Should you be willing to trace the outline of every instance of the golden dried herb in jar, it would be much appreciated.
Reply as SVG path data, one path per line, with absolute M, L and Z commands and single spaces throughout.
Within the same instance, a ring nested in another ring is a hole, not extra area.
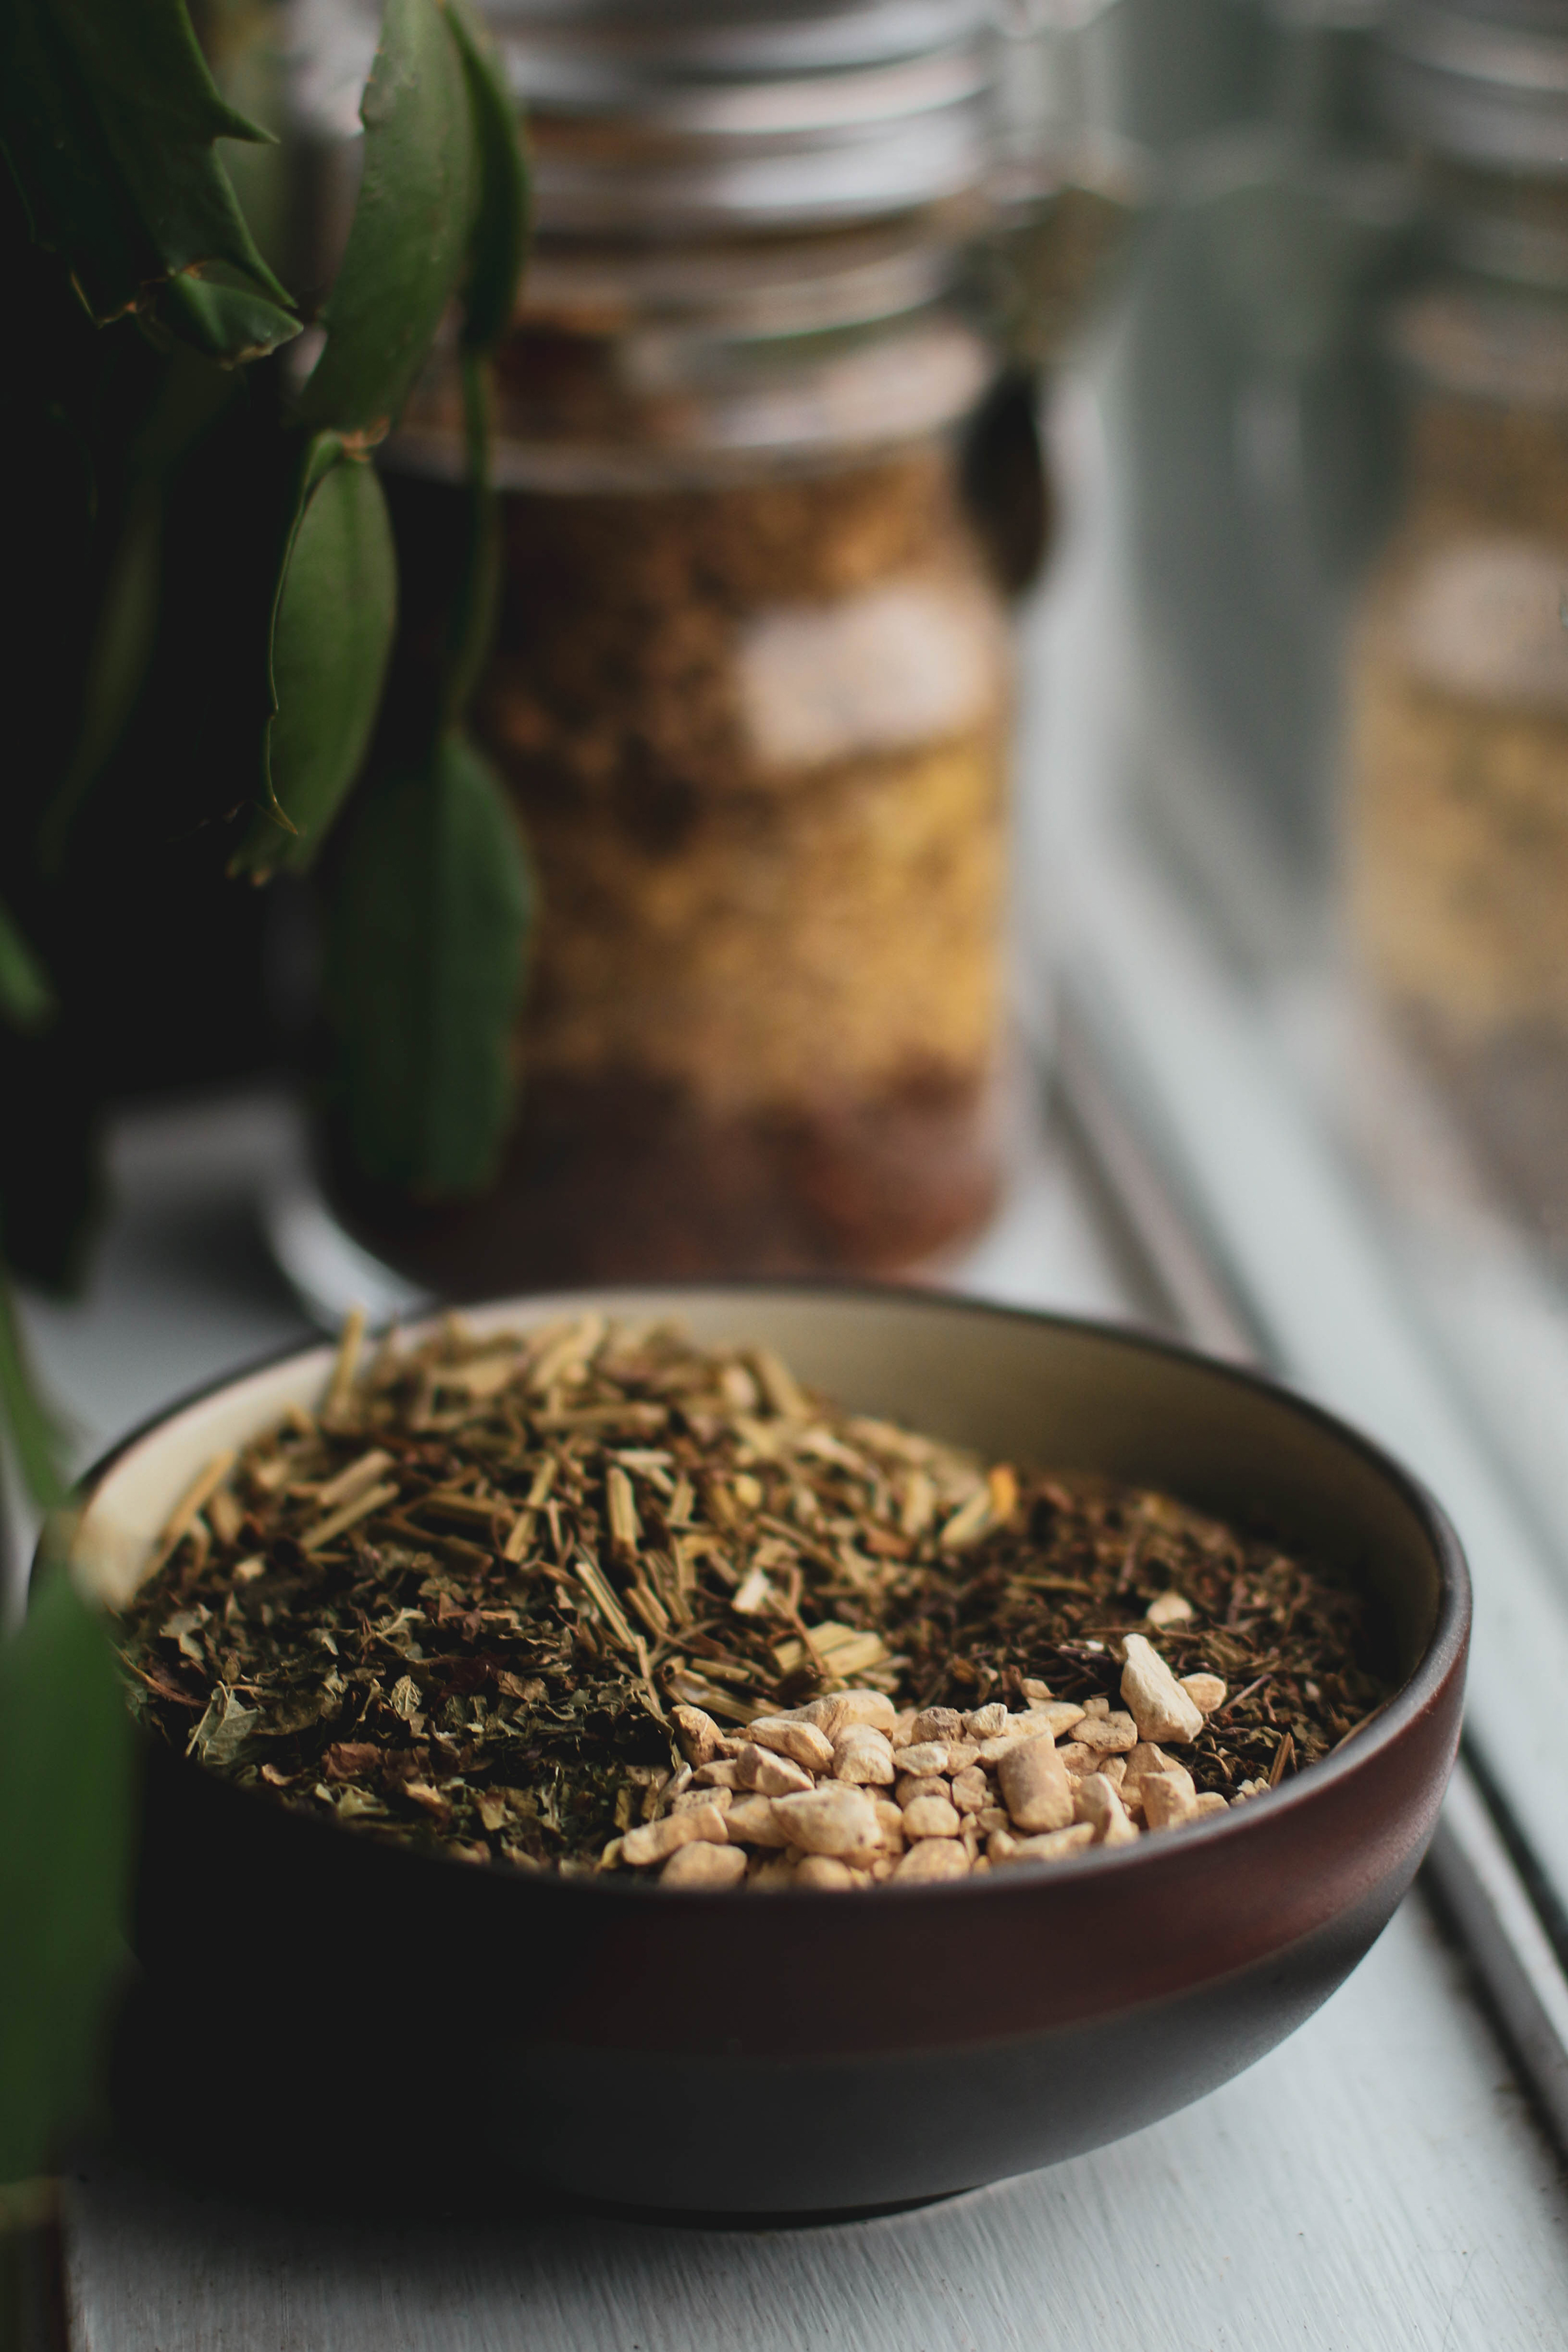
M 1453 155 L 1427 165 L 1435 233 L 1449 262 L 1395 310 L 1393 340 L 1410 390 L 1409 443 L 1402 518 L 1364 599 L 1351 678 L 1346 824 L 1349 914 L 1362 969 L 1444 1087 L 1495 1177 L 1538 1229 L 1568 1236 L 1568 179 L 1561 158 L 1531 157 L 1527 134 L 1552 81 L 1520 90 L 1520 119 L 1498 113 L 1500 85 L 1488 84 L 1484 113 L 1445 112 Z M 1568 69 L 1568 42 L 1541 41 Z
M 418 1205 L 367 1181 L 340 1148 L 328 1171 L 334 1202 L 359 1234 L 400 1265 L 447 1288 L 657 1272 L 896 1268 L 917 1262 L 979 1225 L 997 1191 L 1009 692 L 1003 604 L 962 491 L 963 428 L 996 369 L 963 296 L 988 160 L 989 44 L 977 9 L 940 16 L 854 8 L 833 13 L 835 56 L 807 73 L 803 19 L 784 66 L 703 87 L 719 109 L 758 90 L 796 127 L 775 140 L 721 123 L 718 156 L 658 130 L 673 76 L 717 71 L 694 17 L 646 87 L 626 57 L 621 97 L 535 110 L 542 240 L 500 377 L 495 470 L 503 502 L 503 617 L 475 709 L 477 730 L 514 795 L 539 870 L 542 911 L 531 989 L 516 1037 L 523 1107 L 497 1184 L 481 1201 Z M 404 667 L 434 622 L 420 602 L 458 507 L 461 439 L 456 380 L 437 366 L 386 451 L 405 586 Z M 804 171 L 795 115 L 826 105 Z

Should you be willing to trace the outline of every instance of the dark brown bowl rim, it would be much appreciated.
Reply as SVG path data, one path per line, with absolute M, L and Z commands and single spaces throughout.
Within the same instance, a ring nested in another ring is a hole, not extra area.
M 705 1297 L 764 1293 L 944 1309 L 1083 1336 L 1216 1377 L 1288 1408 L 1358 1455 L 1407 1503 L 1430 1543 L 1439 1569 L 1439 1606 L 1429 1642 L 1408 1677 L 1369 1721 L 1330 1755 L 1271 1792 L 1266 1809 L 1253 1803 L 1184 1827 L 1179 1838 L 1160 1839 L 1157 1858 L 1167 1865 L 1279 1820 L 1286 1808 L 1294 1813 L 1396 1743 L 1406 1727 L 1428 1707 L 1467 1656 L 1473 1598 L 1467 1559 L 1450 1520 L 1426 1484 L 1384 1448 L 1340 1416 L 1268 1372 L 1215 1357 L 1181 1340 L 1106 1318 L 1064 1314 L 900 1283 L 774 1276 L 586 1284 L 487 1300 L 465 1300 L 458 1311 L 582 1301 L 600 1292 L 626 1299 L 685 1293 Z M 84 1507 L 119 1460 L 177 1415 L 232 1385 L 331 1344 L 326 1335 L 311 1343 L 285 1345 L 183 1393 L 136 1425 L 80 1474 L 72 1489 L 72 1504 Z M 1018 1891 L 1026 1873 L 1010 1871 L 945 1882 L 886 1883 L 874 1889 L 877 1899 L 974 1901 Z M 532 1898 L 622 1902 L 634 1890 L 609 1877 L 510 1873 Z M 1049 1885 L 1070 1884 L 1154 1856 L 1142 1840 L 1133 1852 L 1092 1850 L 1049 1865 Z M 335 1838 L 349 1834 L 339 1824 L 300 1814 L 253 1791 L 202 1775 L 239 1801 L 265 1805 L 270 1820 L 291 1820 L 299 1834 Z M 636 1886 L 634 1899 L 679 1903 L 684 1912 L 711 1904 L 729 1906 L 746 1890 L 660 1890 L 657 1883 Z M 474 1864 L 443 1853 L 387 1843 L 379 1849 L 405 1865 L 473 1873 Z M 790 1911 L 805 1901 L 827 1916 L 842 1909 L 842 1897 L 835 1890 L 793 1890 Z M 411 1320 L 422 1324 L 444 1311 L 438 1299 Z M 202 1767 L 169 1754 L 183 1770 L 200 1775 Z M 1046 1878 L 1044 1865 L 1026 1879 Z

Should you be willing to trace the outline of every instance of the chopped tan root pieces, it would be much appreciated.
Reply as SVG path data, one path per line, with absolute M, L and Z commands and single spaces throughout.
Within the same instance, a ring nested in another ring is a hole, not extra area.
M 738 1847 L 699 1843 L 679 1847 L 666 1863 L 660 1875 L 662 1884 L 689 1887 L 727 1887 L 736 1885 L 746 1876 L 747 1860 L 743 1851 Z
M 1130 1712 L 1100 1698 L 1083 1706 L 1035 1699 L 1024 1717 L 995 1703 L 966 1716 L 941 1707 L 897 1717 L 882 1693 L 847 1690 L 788 1716 L 755 1717 L 744 1736 L 726 1731 L 698 1707 L 674 1709 L 676 1737 L 688 1758 L 708 1759 L 670 1777 L 657 1793 L 657 1814 L 607 1846 L 600 1868 L 661 1866 L 659 1883 L 672 1886 L 858 1890 L 883 1883 L 931 1883 L 1030 1863 L 1056 1863 L 1097 1848 L 1116 1849 L 1214 1817 L 1269 1790 L 1258 1777 L 1232 1795 L 1197 1790 L 1188 1767 L 1147 1734 L 1157 1723 L 1172 1740 L 1170 1688 L 1203 1720 L 1197 1699 L 1222 1704 L 1225 1685 L 1215 1676 L 1192 1675 L 1195 1696 L 1175 1684 L 1159 1653 L 1131 1636 Z
M 1139 1834 L 1122 1806 L 1115 1785 L 1102 1773 L 1087 1774 L 1079 1784 L 1075 1801 L 1075 1816 L 1078 1822 L 1090 1827 L 1096 1843 L 1112 1846 L 1131 1843 Z
M 962 1845 L 947 1838 L 926 1838 L 908 1848 L 891 1875 L 897 1883 L 962 1878 L 969 1874 L 972 1865 L 970 1857 Z
M 688 1705 L 675 1705 L 670 1711 L 681 1749 L 689 1763 L 696 1767 L 705 1766 L 724 1753 L 725 1739 L 716 1722 L 701 1709 Z
M 815 1774 L 832 1771 L 836 1744 L 819 1727 L 807 1722 L 763 1717 L 755 1719 L 748 1726 L 748 1738 L 757 1745 L 783 1756 Z
M 1054 1746 L 1043 1739 L 1018 1744 L 999 1760 L 998 1774 L 1003 1800 L 1015 1826 L 1025 1832 L 1052 1832 L 1068 1825 L 1073 1818 L 1073 1797 L 1068 1772 Z
M 787 1833 L 778 1821 L 771 1800 L 759 1796 L 751 1796 L 732 1804 L 726 1816 L 727 1833 L 731 1841 L 768 1849 L 785 1847 L 790 1843 Z
M 1137 1726 L 1137 1737 L 1142 1740 L 1192 1742 L 1203 1729 L 1204 1713 L 1176 1679 L 1166 1662 L 1142 1635 L 1130 1634 L 1125 1637 L 1125 1660 L 1121 1683 L 1121 1695 Z
M 885 1734 L 868 1724 L 850 1724 L 835 1738 L 830 1750 L 830 1768 L 836 1778 L 854 1785 L 890 1787 L 896 1777 L 894 1752 Z
M 1087 1746 L 1097 1757 L 1129 1752 L 1140 1742 L 1140 1728 L 1131 1715 L 1119 1711 L 1099 1717 L 1088 1716 L 1073 1727 L 1073 1741 Z
M 1196 1794 L 1186 1773 L 1147 1773 L 1139 1784 L 1145 1822 L 1151 1832 L 1173 1828 L 1196 1817 Z
M 918 1798 L 903 1809 L 902 1820 L 905 1835 L 911 1840 L 956 1837 L 963 1822 L 961 1814 L 946 1796 L 931 1795 Z
M 1012 1853 L 1005 1859 L 1017 1862 L 1033 1861 L 1055 1862 L 1085 1851 L 1096 1842 L 1096 1831 L 1093 1823 L 1084 1822 L 1056 1832 L 1015 1842 Z
M 820 1853 L 807 1853 L 801 1858 L 794 1873 L 794 1884 L 800 1887 L 825 1889 L 850 1889 L 860 1882 L 858 1875 L 843 1861 L 836 1857 Z
M 716 1805 L 710 1804 L 662 1817 L 627 1832 L 622 1843 L 621 1860 L 637 1867 L 666 1860 L 677 1848 L 694 1842 L 727 1843 L 728 1835 L 724 1814 Z
M 735 1763 L 738 1785 L 773 1799 L 810 1790 L 815 1786 L 811 1772 L 788 1759 L 750 1743 L 742 1747 Z
M 892 1738 L 899 1717 L 890 1699 L 879 1690 L 848 1690 L 815 1700 L 798 1711 L 795 1718 L 814 1726 L 832 1742 L 840 1732 L 852 1725 L 866 1724 Z
M 1180 1686 L 1206 1718 L 1225 1704 L 1228 1694 L 1227 1685 L 1219 1677 L 1208 1673 L 1196 1673 L 1180 1677 Z
M 790 1841 L 805 1851 L 838 1857 L 869 1857 L 882 1843 L 879 1826 L 870 1800 L 856 1789 L 838 1783 L 826 1783 L 809 1792 L 791 1795 L 773 1801 L 773 1815 Z

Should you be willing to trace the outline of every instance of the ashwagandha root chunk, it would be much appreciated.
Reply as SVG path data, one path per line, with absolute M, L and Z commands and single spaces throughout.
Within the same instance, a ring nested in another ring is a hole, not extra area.
M 896 1776 L 894 1751 L 885 1734 L 868 1724 L 855 1724 L 845 1727 L 834 1739 L 831 1753 L 831 1769 L 839 1780 L 855 1785 L 884 1787 L 892 1785 Z
M 1016 1828 L 1031 1833 L 1066 1828 L 1073 1820 L 1074 1803 L 1070 1780 L 1057 1750 L 1049 1741 L 1042 1739 L 1019 1743 L 1000 1759 L 997 1769 L 1002 1796 Z
M 773 1816 L 792 1843 L 812 1853 L 825 1853 L 842 1859 L 871 1859 L 881 1846 L 879 1826 L 870 1800 L 858 1790 L 842 1783 L 830 1783 L 808 1792 L 786 1796 L 773 1801 Z
M 737 1846 L 697 1843 L 680 1848 L 668 1859 L 660 1874 L 660 1885 L 689 1887 L 725 1887 L 736 1885 L 746 1875 L 747 1857 Z
M 1185 1769 L 1156 1744 L 1142 1741 L 1125 1756 L 1124 1789 L 1131 1790 L 1146 1773 Z
M 731 1843 L 773 1848 L 784 1848 L 788 1843 L 786 1834 L 775 1819 L 772 1799 L 760 1795 L 748 1795 L 732 1804 L 725 1819 Z
M 735 1759 L 738 1786 L 773 1798 L 809 1790 L 813 1786 L 812 1773 L 788 1759 L 750 1743 L 742 1748 Z
M 1130 1752 L 1138 1744 L 1140 1734 L 1133 1717 L 1124 1711 L 1115 1711 L 1098 1716 L 1087 1716 L 1072 1728 L 1072 1743 L 1087 1746 L 1094 1754 L 1102 1756 Z
M 628 1832 L 623 1840 L 621 1860 L 633 1866 L 643 1866 L 665 1860 L 679 1848 L 697 1842 L 728 1843 L 725 1813 L 712 1803 L 659 1818 Z
M 937 1706 L 925 1709 L 916 1717 L 910 1727 L 910 1745 L 930 1742 L 944 1744 L 964 1738 L 964 1718 L 953 1708 Z
M 900 1807 L 905 1807 L 919 1797 L 950 1798 L 951 1783 L 943 1777 L 931 1775 L 922 1776 L 900 1776 L 894 1787 L 894 1797 Z
M 1089 1774 L 1079 1783 L 1075 1808 L 1080 1823 L 1090 1827 L 1096 1844 L 1112 1847 L 1131 1843 L 1139 1834 L 1123 1808 L 1113 1784 L 1101 1774 Z
M 1121 1680 L 1121 1695 L 1137 1726 L 1138 1738 L 1149 1742 L 1173 1741 L 1190 1745 L 1203 1729 L 1204 1714 L 1176 1679 L 1165 1661 L 1144 1636 L 1130 1633 L 1125 1639 L 1125 1662 Z
M 671 1710 L 671 1717 L 682 1752 L 688 1762 L 695 1768 L 707 1766 L 720 1758 L 724 1748 L 724 1737 L 716 1722 L 700 1708 L 677 1704 Z
M 1011 1853 L 1000 1856 L 993 1855 L 993 1860 L 1005 1863 L 1056 1862 L 1087 1850 L 1094 1843 L 1096 1833 L 1093 1824 L 1084 1822 L 1052 1832 L 1013 1841 Z
M 758 1717 L 747 1727 L 747 1737 L 752 1744 L 781 1755 L 814 1774 L 832 1770 L 834 1760 L 834 1744 L 816 1725 L 787 1718 Z
M 670 1801 L 669 1811 L 678 1814 L 710 1804 L 726 1814 L 733 1802 L 733 1791 L 728 1787 L 710 1787 L 699 1788 L 692 1786 Z
M 949 1749 L 945 1743 L 921 1741 L 892 1749 L 900 1774 L 921 1777 L 944 1774 L 948 1771 Z
M 905 1841 L 905 1830 L 903 1811 L 900 1806 L 890 1800 L 879 1796 L 873 1799 L 873 1809 L 884 1845 L 896 1853 L 901 1851 Z
M 1196 1797 L 1189 1775 L 1171 1772 L 1153 1772 L 1145 1774 L 1139 1784 L 1144 1818 L 1151 1832 L 1174 1828 L 1197 1816 Z
M 892 1874 L 897 1883 L 963 1878 L 969 1874 L 972 1866 L 970 1859 L 962 1844 L 952 1839 L 934 1838 L 922 1840 L 909 1848 L 898 1864 Z
M 798 1712 L 800 1717 L 823 1733 L 830 1742 L 843 1730 L 852 1724 L 868 1724 L 891 1738 L 899 1718 L 892 1701 L 879 1691 L 856 1689 L 826 1696 L 811 1702 Z
M 825 1854 L 809 1853 L 803 1856 L 793 1875 L 795 1886 L 834 1890 L 848 1890 L 856 1885 L 856 1874 L 842 1860 Z
M 962 1825 L 962 1816 L 947 1797 L 921 1796 L 903 1809 L 902 1821 L 905 1834 L 909 1839 L 952 1838 L 958 1834 Z

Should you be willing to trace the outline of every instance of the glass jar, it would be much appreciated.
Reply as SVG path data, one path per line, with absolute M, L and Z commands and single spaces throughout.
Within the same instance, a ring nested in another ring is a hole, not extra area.
M 515 798 L 539 873 L 542 908 L 531 984 L 516 1037 L 522 1106 L 498 1182 L 481 1200 L 416 1203 L 367 1183 L 330 1135 L 324 1162 L 330 1198 L 357 1236 L 394 1264 L 446 1290 L 644 1275 L 905 1268 L 973 1231 L 998 1189 L 1009 685 L 1003 601 L 963 491 L 963 431 L 996 365 L 966 290 L 991 151 L 992 46 L 980 11 L 950 0 L 813 9 L 668 9 L 651 36 L 632 12 L 512 9 L 500 23 L 516 86 L 531 98 L 540 229 L 521 310 L 500 362 L 495 475 L 503 497 L 505 597 L 498 636 L 474 709 L 475 729 Z M 395 692 L 415 693 L 462 497 L 457 388 L 438 360 L 384 454 L 405 589 Z
M 1334 777 L 1346 616 L 1387 523 L 1392 419 L 1373 335 L 1377 296 L 1400 269 L 1413 216 L 1409 182 L 1370 102 L 1378 0 L 1142 0 L 1123 74 L 1122 120 L 1159 146 L 1161 199 L 1143 246 L 1129 329 L 1108 375 L 1136 688 L 1117 710 L 1118 753 L 1142 827 L 1201 892 L 1247 968 L 1270 980 L 1316 964 L 1332 885 Z
M 1363 976 L 1460 1118 L 1481 1160 L 1532 1226 L 1559 1247 L 1568 1241 L 1568 47 L 1559 10 L 1473 4 L 1468 14 L 1412 7 L 1388 33 L 1387 102 L 1423 152 L 1431 260 L 1422 282 L 1391 310 L 1390 341 L 1408 392 L 1408 435 L 1400 520 L 1366 593 L 1353 646 L 1345 812 L 1347 905 Z

